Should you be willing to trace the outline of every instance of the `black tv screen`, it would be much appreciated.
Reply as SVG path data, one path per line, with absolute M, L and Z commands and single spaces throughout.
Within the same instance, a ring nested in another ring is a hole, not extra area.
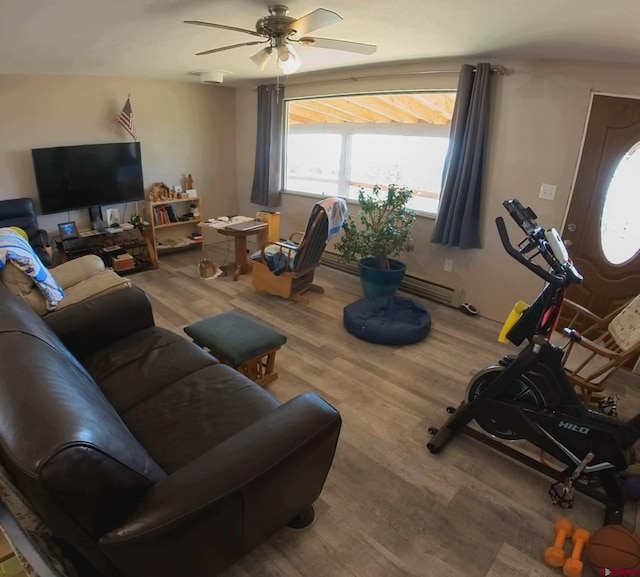
M 140 142 L 127 142 L 32 149 L 32 156 L 40 204 L 43 214 L 48 214 L 95 206 L 110 205 L 144 199 L 144 190 L 140 146 Z

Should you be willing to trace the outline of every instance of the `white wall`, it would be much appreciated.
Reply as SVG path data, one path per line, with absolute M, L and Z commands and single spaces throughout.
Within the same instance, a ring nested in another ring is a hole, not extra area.
M 256 94 L 251 87 L 239 88 L 128 78 L 0 75 L 0 199 L 30 196 L 38 199 L 29 149 L 57 145 L 122 141 L 128 138 L 114 121 L 130 91 L 142 151 L 145 185 L 160 181 L 175 185 L 185 173 L 192 173 L 203 204 L 203 216 L 240 213 L 253 214 L 262 207 L 250 204 L 256 133 Z M 503 253 L 495 228 L 494 217 L 505 214 L 500 202 L 512 196 L 533 207 L 543 225 L 560 227 L 569 197 L 592 91 L 640 96 L 640 75 L 637 67 L 596 63 L 496 62 L 514 70 L 510 76 L 493 78 L 494 95 L 482 223 L 483 249 L 462 250 L 430 244 L 433 220 L 419 217 L 414 233 L 416 249 L 407 259 L 410 273 L 442 284 L 464 288 L 467 300 L 476 305 L 484 316 L 502 321 L 516 299 L 532 300 L 542 283 Z M 292 75 L 286 94 L 293 96 L 405 88 L 456 88 L 456 73 L 350 81 L 335 80 L 356 75 L 353 71 L 338 71 L 332 75 Z M 282 195 L 281 234 L 286 235 L 305 226 L 313 197 Z M 357 75 L 390 74 L 419 70 L 458 70 L 461 62 L 440 62 L 358 70 Z M 89 225 L 86 210 L 39 217 L 42 226 L 53 233 L 59 221 L 76 220 L 81 227 Z M 559 190 L 553 202 L 537 199 L 541 182 L 555 183 Z M 454 260 L 453 272 L 445 273 L 442 267 L 446 258 Z
M 482 249 L 463 250 L 435 245 L 429 242 L 435 221 L 424 217 L 418 219 L 414 232 L 415 250 L 407 257 L 408 273 L 446 285 L 464 288 L 467 301 L 477 306 L 483 316 L 502 322 L 517 299 L 531 301 L 543 285 L 533 275 L 506 255 L 501 246 L 494 222 L 496 216 L 507 216 L 501 204 L 504 199 L 515 197 L 533 208 L 543 226 L 561 228 L 577 164 L 592 91 L 632 96 L 640 95 L 640 75 L 637 67 L 596 63 L 558 62 L 492 62 L 513 70 L 512 74 L 492 79 L 493 103 L 482 214 Z M 411 88 L 456 88 L 457 74 L 438 74 L 356 81 L 325 81 L 331 76 L 300 78 L 295 85 L 286 87 L 286 96 L 308 96 L 360 91 Z M 237 90 L 237 179 L 239 211 L 250 214 L 258 208 L 250 203 L 256 128 L 256 93 L 250 88 Z M 289 195 L 282 195 L 281 235 L 304 227 L 313 198 Z M 334 78 L 426 70 L 458 70 L 460 62 L 440 62 L 436 65 L 423 64 L 390 68 L 374 68 L 348 73 L 335 73 Z M 538 193 L 542 182 L 558 185 L 555 201 L 539 200 Z M 453 272 L 449 273 L 443 271 L 444 259 L 454 260 Z M 508 223 L 510 232 L 517 237 L 517 227 Z
M 114 122 L 129 93 L 142 152 L 144 181 L 147 189 L 152 182 L 162 181 L 169 185 L 180 184 L 184 175 L 191 172 L 202 203 L 204 216 L 237 212 L 235 193 L 235 92 L 233 88 L 186 83 L 125 78 L 100 77 L 0 75 L 0 199 L 27 197 L 38 198 L 31 157 L 31 148 L 55 146 L 126 141 L 131 137 Z M 39 216 L 39 224 L 48 231 L 57 233 L 57 223 L 75 219 L 81 229 L 89 227 L 88 210 L 82 210 Z M 129 202 L 126 218 L 136 208 Z M 124 206 L 120 204 L 121 219 Z

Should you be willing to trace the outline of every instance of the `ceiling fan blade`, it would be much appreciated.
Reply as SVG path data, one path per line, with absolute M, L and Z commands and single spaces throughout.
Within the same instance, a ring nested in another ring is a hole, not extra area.
M 335 12 L 323 8 L 319 8 L 291 23 L 290 28 L 296 31 L 296 36 L 303 36 L 308 33 L 318 29 L 343 20 L 341 16 Z
M 252 30 L 231 26 L 201 21 L 196 21 L 190 20 L 188 21 L 184 21 L 185 24 L 217 28 L 221 29 L 241 32 L 256 36 L 264 36 L 253 30 Z
M 375 53 L 377 49 L 377 45 L 356 42 L 333 39 L 313 37 L 303 37 L 298 42 L 304 46 L 309 46 L 350 52 L 368 55 Z
M 240 47 L 247 46 L 251 46 L 261 44 L 269 41 L 267 40 L 265 41 L 254 41 L 243 43 L 236 44 L 204 51 L 195 54 L 199 56 L 211 54 L 228 50 Z

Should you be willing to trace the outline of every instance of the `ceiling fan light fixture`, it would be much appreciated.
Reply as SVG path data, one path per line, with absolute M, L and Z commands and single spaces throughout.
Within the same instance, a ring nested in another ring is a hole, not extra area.
M 292 46 L 285 44 L 277 47 L 277 66 L 286 74 L 290 74 L 298 70 L 302 62 L 298 54 Z
M 185 24 L 194 25 L 244 33 L 261 39 L 213 48 L 195 53 L 199 56 L 211 55 L 237 48 L 262 44 L 268 46 L 249 57 L 261 70 L 265 70 L 272 54 L 275 53 L 276 67 L 284 74 L 290 74 L 298 70 L 303 62 L 291 43 L 307 46 L 366 55 L 373 54 L 376 50 L 376 45 L 329 38 L 309 37 L 308 33 L 341 21 L 343 17 L 331 10 L 319 8 L 297 19 L 288 15 L 288 6 L 275 4 L 268 7 L 269 14 L 259 19 L 255 25 L 255 30 L 217 23 L 186 19 Z
M 263 72 L 270 58 L 272 51 L 272 47 L 267 47 L 260 50 L 249 58 L 260 68 Z

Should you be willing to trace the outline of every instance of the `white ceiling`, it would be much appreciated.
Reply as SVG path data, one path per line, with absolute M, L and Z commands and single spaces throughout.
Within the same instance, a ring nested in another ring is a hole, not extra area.
M 338 12 L 344 20 L 309 35 L 377 44 L 378 51 L 370 57 L 318 48 L 300 46 L 298 51 L 304 63 L 299 72 L 306 72 L 395 61 L 467 57 L 502 59 L 539 58 L 593 60 L 640 64 L 640 0 L 412 0 L 289 0 L 290 15 L 298 18 L 320 7 Z M 267 14 L 268 0 L 0 0 L 0 74 L 64 74 L 130 76 L 180 80 L 198 80 L 188 73 L 195 70 L 229 70 L 224 83 L 231 85 L 275 76 L 275 63 L 262 72 L 248 58 L 261 47 L 251 46 L 206 56 L 195 56 L 195 52 L 257 39 L 239 32 L 184 25 L 183 20 L 204 20 L 253 30 L 257 19 Z

